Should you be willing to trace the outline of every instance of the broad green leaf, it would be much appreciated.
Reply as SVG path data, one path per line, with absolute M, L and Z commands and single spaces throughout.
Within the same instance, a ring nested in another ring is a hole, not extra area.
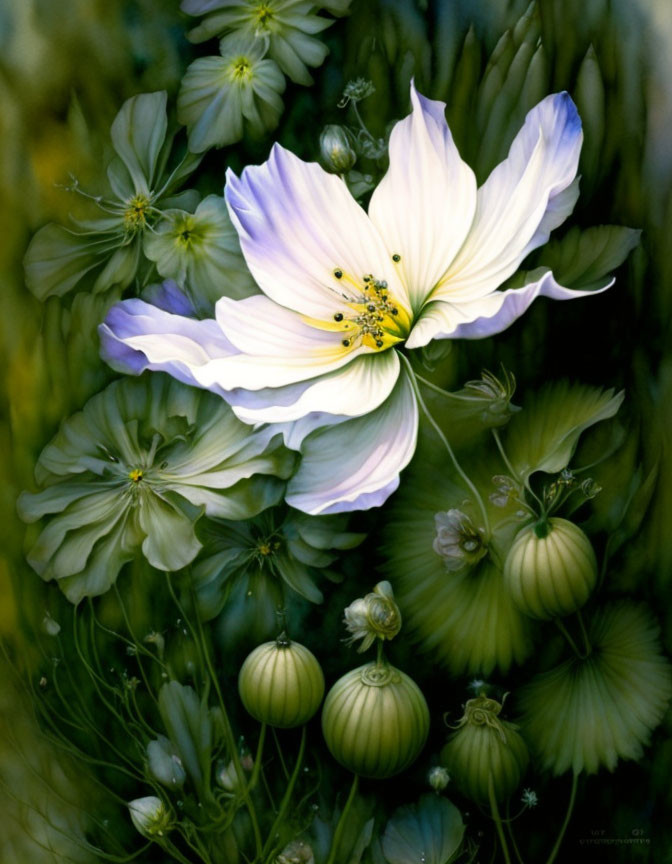
M 177 751 L 186 770 L 200 794 L 207 788 L 212 742 L 212 723 L 207 704 L 200 700 L 193 688 L 172 681 L 161 686 L 158 699 L 159 709 L 168 737 Z
M 624 262 L 628 255 L 639 243 L 641 231 L 621 226 L 601 225 L 582 230 L 573 227 L 562 239 L 550 241 L 543 249 L 540 255 L 540 264 L 551 269 L 557 281 L 566 287 L 584 290 L 593 290 L 603 287 L 607 282 L 611 273 Z
M 40 229 L 33 237 L 28 247 L 24 260 L 26 284 L 31 293 L 41 301 L 50 296 L 62 296 L 70 291 L 92 270 L 101 264 L 104 260 L 119 244 L 120 240 L 117 232 L 94 234 L 77 234 L 52 222 Z
M 505 448 L 512 465 L 524 480 L 537 470 L 552 473 L 560 471 L 569 464 L 581 434 L 589 427 L 616 414 L 624 398 L 623 390 L 615 395 L 613 389 L 607 390 L 565 382 L 556 382 L 543 388 L 526 401 L 522 411 L 513 417 L 507 430 Z
M 111 127 L 111 137 L 114 148 L 129 172 L 135 192 L 149 195 L 158 179 L 155 175 L 158 161 L 167 131 L 167 92 L 160 92 L 140 94 L 127 100 L 118 113 Z
M 426 794 L 414 805 L 404 805 L 397 810 L 388 823 L 382 841 L 383 853 L 389 864 L 414 864 L 419 861 L 425 864 L 447 864 L 459 850 L 465 830 L 460 811 L 447 799 L 431 794 Z
M 307 600 L 313 603 L 320 603 L 324 600 L 322 592 L 317 587 L 309 575 L 305 566 L 288 555 L 278 555 L 276 561 L 276 566 L 278 572 L 289 587 Z

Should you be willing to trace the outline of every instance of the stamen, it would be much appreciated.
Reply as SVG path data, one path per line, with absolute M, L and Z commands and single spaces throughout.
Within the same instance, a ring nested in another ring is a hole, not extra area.
M 401 256 L 397 253 L 396 253 L 392 255 L 392 259 L 395 263 L 399 263 L 401 259 Z
M 333 271 L 334 275 L 337 279 L 341 279 L 343 276 L 343 272 L 342 270 L 337 268 Z

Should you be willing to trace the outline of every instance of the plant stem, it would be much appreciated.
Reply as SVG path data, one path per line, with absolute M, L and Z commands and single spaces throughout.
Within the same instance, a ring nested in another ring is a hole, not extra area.
M 507 455 L 500 437 L 499 432 L 496 428 L 492 428 L 491 432 L 503 461 L 507 469 L 515 481 L 522 485 L 522 480 L 514 467 L 510 461 Z
M 359 776 L 355 773 L 348 798 L 339 819 L 334 835 L 329 855 L 326 864 L 334 864 L 338 847 L 347 821 L 347 817 L 357 791 L 359 782 Z
M 283 822 L 290 804 L 294 788 L 299 775 L 305 752 L 306 740 L 306 726 L 302 726 L 301 740 L 296 762 L 281 802 L 279 810 L 270 830 L 265 844 L 262 851 L 262 860 L 264 860 L 274 841 L 274 837 L 277 829 Z
M 262 721 L 254 765 L 251 777 L 248 786 L 248 791 L 253 790 L 257 784 L 260 772 L 267 727 L 266 723 Z
M 527 809 L 525 804 L 521 811 L 513 817 L 510 817 L 510 811 L 509 804 L 507 801 L 506 812 L 506 819 L 504 821 L 507 831 L 514 853 L 519 864 L 524 864 L 523 860 L 516 841 L 513 829 L 512 822 L 526 809 Z
M 505 835 L 494 792 L 494 784 L 491 772 L 488 778 L 488 792 L 491 814 L 495 824 L 500 844 L 504 858 L 506 864 L 511 864 L 511 860 Z
M 421 395 L 416 375 L 407 357 L 400 353 L 399 355 L 406 366 L 413 389 L 420 408 L 445 447 L 457 472 L 473 495 L 479 507 L 486 533 L 486 542 L 490 539 L 491 533 L 486 507 L 480 494 L 471 480 L 461 467 L 448 440 L 429 411 Z
M 565 638 L 575 654 L 581 660 L 585 659 L 585 655 L 578 648 L 575 641 L 569 633 L 567 629 L 559 618 L 554 619 L 556 625 Z
M 380 666 L 385 664 L 384 663 L 383 644 L 383 640 L 379 638 L 377 646 L 377 656 L 376 665 Z
M 581 609 L 577 610 L 577 615 L 581 630 L 582 636 L 584 642 L 585 648 L 585 656 L 587 657 L 592 651 L 592 646 L 590 642 L 581 611 Z
M 575 801 L 578 784 L 579 773 L 574 773 L 573 776 L 569 802 L 566 814 L 558 836 L 551 852 L 545 864 L 553 864 L 556 858 L 558 853 L 572 814 Z

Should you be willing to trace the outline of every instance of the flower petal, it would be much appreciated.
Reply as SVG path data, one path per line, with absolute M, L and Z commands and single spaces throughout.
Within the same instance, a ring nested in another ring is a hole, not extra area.
M 396 265 L 405 282 L 412 306 L 418 310 L 423 301 L 446 271 L 460 249 L 469 231 L 476 208 L 477 187 L 473 172 L 460 157 L 445 119 L 445 103 L 426 99 L 411 85 L 412 114 L 394 126 L 389 144 L 390 168 L 370 199 L 369 214 L 385 241 L 390 254 L 399 254 L 402 260 Z
M 390 394 L 399 376 L 400 362 L 396 351 L 388 350 L 381 354 L 360 356 L 343 368 L 311 380 L 279 388 L 256 391 L 234 391 L 227 396 L 236 416 L 247 423 L 281 423 L 295 421 L 313 412 L 351 417 L 360 416 L 378 408 Z
M 494 292 L 487 296 L 468 302 L 456 304 L 440 301 L 430 303 L 425 309 L 406 343 L 408 348 L 420 348 L 435 339 L 477 339 L 489 337 L 506 329 L 523 314 L 536 298 L 542 296 L 557 300 L 568 300 L 594 295 L 606 290 L 614 283 L 613 279 L 601 289 L 586 291 L 568 289 L 558 284 L 550 271 L 546 271 L 538 280 L 520 288 Z
M 526 255 L 547 240 L 550 232 L 567 216 L 576 199 L 577 186 L 572 186 L 576 174 L 583 137 L 581 122 L 574 104 L 566 91 L 547 97 L 528 113 L 524 125 L 513 142 L 507 158 L 494 169 L 485 183 L 479 190 L 476 213 L 472 227 L 460 252 L 433 293 L 431 299 L 457 301 L 477 299 L 491 292 L 513 273 Z
M 117 304 L 110 309 L 103 324 L 99 326 L 102 358 L 117 371 L 133 374 L 138 374 L 147 369 L 166 372 L 184 383 L 204 387 L 220 394 L 221 390 L 214 381 L 209 385 L 203 384 L 198 378 L 198 372 L 216 358 L 232 354 L 237 351 L 226 338 L 214 320 L 198 320 L 169 313 L 138 299 L 130 299 Z
M 395 272 L 395 267 L 380 236 L 362 208 L 358 205 L 341 179 L 324 171 L 317 163 L 306 163 L 276 144 L 267 162 L 260 166 L 247 167 L 239 179 L 229 169 L 225 194 L 233 222 L 239 233 L 242 249 L 253 276 L 266 295 L 280 304 L 304 314 L 329 321 L 343 303 L 343 297 L 348 291 L 348 278 L 359 281 L 365 273 L 387 281 L 391 293 L 400 304 L 407 303 L 403 287 Z M 340 280 L 333 274 L 337 268 L 345 275 Z
M 295 508 L 314 515 L 349 511 L 379 506 L 395 491 L 399 484 L 399 472 L 410 462 L 416 447 L 418 423 L 418 408 L 410 381 L 405 373 L 399 379 L 389 398 L 375 411 L 358 418 L 319 430 L 305 439 L 301 446 L 302 461 L 299 469 L 289 483 L 286 498 L 287 503 Z

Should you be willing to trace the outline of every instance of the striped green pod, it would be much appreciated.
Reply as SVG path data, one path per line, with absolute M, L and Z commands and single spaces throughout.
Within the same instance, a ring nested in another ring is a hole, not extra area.
M 398 774 L 412 764 L 421 752 L 428 735 L 430 720 L 428 707 L 422 692 L 410 677 L 388 664 L 372 662 L 349 672 L 336 682 L 327 695 L 322 715 L 322 729 L 329 751 L 339 763 L 354 773 L 365 777 L 382 779 Z
M 276 641 L 264 643 L 252 651 L 245 660 L 239 674 L 239 693 L 246 710 L 259 721 L 278 728 L 291 728 L 303 725 L 309 721 L 319 708 L 325 689 L 324 677 L 317 659 L 306 647 L 280 636 Z
M 595 586 L 597 579 L 597 561 L 591 544 L 585 533 L 577 526 L 565 519 L 552 517 L 545 522 L 527 526 L 519 532 L 507 556 L 504 566 L 504 581 L 516 606 L 530 617 L 545 620 L 568 615 L 583 606 Z
M 529 760 L 526 744 L 514 724 L 499 718 L 501 704 L 483 695 L 467 702 L 464 716 L 442 750 L 440 756 L 440 763 L 447 768 L 451 778 L 462 793 L 472 801 L 486 806 L 490 800 L 490 790 L 498 802 L 505 801 L 519 785 Z

